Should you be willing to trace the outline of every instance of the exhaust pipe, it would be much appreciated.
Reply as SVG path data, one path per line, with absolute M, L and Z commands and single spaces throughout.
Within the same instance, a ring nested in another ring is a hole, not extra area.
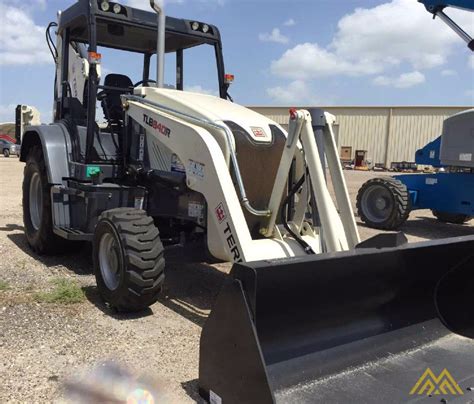
M 165 39 L 166 17 L 164 10 L 163 1 L 157 0 L 150 0 L 150 4 L 153 9 L 158 15 L 157 46 L 157 77 L 156 79 L 158 88 L 164 88 L 164 75 Z

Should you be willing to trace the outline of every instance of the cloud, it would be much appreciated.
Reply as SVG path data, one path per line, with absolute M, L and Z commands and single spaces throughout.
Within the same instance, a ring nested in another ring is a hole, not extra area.
M 373 74 L 378 73 L 382 70 L 381 66 L 366 60 L 362 60 L 355 62 L 350 62 L 340 58 L 334 53 L 322 48 L 318 44 L 304 43 L 286 51 L 280 59 L 271 63 L 271 70 L 275 75 L 295 79 L 303 77 L 312 78 L 342 74 L 353 76 L 357 76 L 363 74 Z
M 279 28 L 275 28 L 270 32 L 272 33 L 260 33 L 259 36 L 259 40 L 265 42 L 271 42 L 283 44 L 287 44 L 289 42 L 289 38 L 282 34 Z
M 267 93 L 270 98 L 277 103 L 282 104 L 291 104 L 295 105 L 300 104 L 300 105 L 305 104 L 317 104 L 321 102 L 316 96 L 313 90 L 309 87 L 307 83 L 301 80 L 296 80 L 291 82 L 285 87 L 279 86 L 274 87 L 267 89 Z
M 22 65 L 51 63 L 53 60 L 45 42 L 45 27 L 36 24 L 30 15 L 22 9 L 10 5 L 0 4 L 0 15 L 2 15 L 2 22 L 0 26 L 0 65 Z
M 277 76 L 295 79 L 299 77 L 314 78 L 335 75 L 355 76 L 381 74 L 387 70 L 398 68 L 403 64 L 408 64 L 414 70 L 428 69 L 445 64 L 454 47 L 460 42 L 459 38 L 439 20 L 431 21 L 424 7 L 414 0 L 394 0 L 372 8 L 359 8 L 339 20 L 337 32 L 331 42 L 326 47 L 316 43 L 302 43 L 288 50 L 278 59 L 272 62 L 271 71 Z M 461 25 L 468 28 L 474 25 L 469 13 L 453 10 L 451 13 Z
M 45 10 L 46 8 L 46 0 L 2 0 L 2 4 L 21 8 L 21 9 L 30 11 L 33 9 L 38 9 Z
M 450 69 L 445 69 L 441 71 L 441 75 L 447 77 L 452 76 L 456 76 L 457 74 L 458 73 L 454 70 Z
M 188 86 L 185 86 L 185 91 L 193 92 L 208 95 L 212 95 L 216 96 L 218 95 L 217 91 L 212 90 L 204 88 L 200 85 L 192 85 Z
M 373 84 L 380 86 L 388 86 L 403 89 L 412 87 L 424 83 L 426 79 L 424 75 L 418 71 L 413 71 L 415 72 L 406 73 L 399 75 L 401 76 L 396 77 L 378 76 L 373 80 Z
M 291 18 L 286 21 L 285 21 L 283 25 L 287 27 L 291 27 L 296 25 L 295 19 Z

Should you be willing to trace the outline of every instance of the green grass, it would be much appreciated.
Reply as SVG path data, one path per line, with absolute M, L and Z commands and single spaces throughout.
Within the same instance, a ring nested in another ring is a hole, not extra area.
M 47 292 L 39 292 L 34 295 L 35 300 L 39 302 L 46 303 L 71 304 L 80 303 L 85 300 L 85 295 L 81 287 L 77 285 L 77 283 L 69 279 L 60 278 L 53 281 L 54 286 L 52 290 Z
M 0 280 L 0 291 L 4 291 L 8 289 L 9 289 L 9 284 L 7 282 L 3 281 Z

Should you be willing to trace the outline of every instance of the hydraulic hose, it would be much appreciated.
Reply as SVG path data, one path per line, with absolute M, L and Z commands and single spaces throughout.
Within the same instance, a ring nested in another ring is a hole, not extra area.
M 52 27 L 56 27 L 59 25 L 55 22 L 50 22 L 46 30 L 46 39 L 47 45 L 50 51 L 55 63 L 57 63 L 58 53 L 57 49 L 51 36 L 51 35 L 50 31 Z
M 301 178 L 298 181 L 292 188 L 287 196 L 284 200 L 281 208 L 280 215 L 280 219 L 284 227 L 288 232 L 298 243 L 302 247 L 306 254 L 310 255 L 315 253 L 311 246 L 292 230 L 288 224 L 287 219 L 285 216 L 285 212 L 290 201 L 302 186 L 305 181 L 306 174 L 303 174 Z
M 151 106 L 165 112 L 167 112 L 184 119 L 192 123 L 197 123 L 198 126 L 210 127 L 221 130 L 224 132 L 228 142 L 230 151 L 230 156 L 236 178 L 237 183 L 241 198 L 240 199 L 241 204 L 247 209 L 247 211 L 256 216 L 266 217 L 271 216 L 271 211 L 267 210 L 258 210 L 252 207 L 246 193 L 236 154 L 232 146 L 232 139 L 233 135 L 228 126 L 223 123 L 210 121 L 196 117 L 191 115 L 138 96 L 132 95 L 127 95 L 122 97 L 127 100 Z

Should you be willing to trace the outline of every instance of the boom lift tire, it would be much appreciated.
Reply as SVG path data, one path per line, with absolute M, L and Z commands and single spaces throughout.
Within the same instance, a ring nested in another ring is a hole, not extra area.
M 152 218 L 148 216 L 145 211 L 132 208 L 118 208 L 103 212 L 100 217 L 94 233 L 93 250 L 94 269 L 98 290 L 102 297 L 112 308 L 122 312 L 134 312 L 144 310 L 156 301 L 164 280 L 164 269 L 165 265 L 164 250 L 158 231 Z
M 56 235 L 53 231 L 53 224 L 50 191 L 45 164 L 41 146 L 33 146 L 29 151 L 24 170 L 23 191 L 23 217 L 25 232 L 28 243 L 36 253 L 48 255 L 60 253 L 64 252 L 70 249 L 72 243 Z
M 357 196 L 357 207 L 358 213 L 362 221 L 370 227 L 383 230 L 394 230 L 400 227 L 408 218 L 411 208 L 411 199 L 407 187 L 399 180 L 389 177 L 379 177 L 367 181 L 360 189 Z
M 467 222 L 472 219 L 472 217 L 468 215 L 451 213 L 438 211 L 436 210 L 432 210 L 432 213 L 439 221 L 447 223 L 458 224 L 463 224 Z

